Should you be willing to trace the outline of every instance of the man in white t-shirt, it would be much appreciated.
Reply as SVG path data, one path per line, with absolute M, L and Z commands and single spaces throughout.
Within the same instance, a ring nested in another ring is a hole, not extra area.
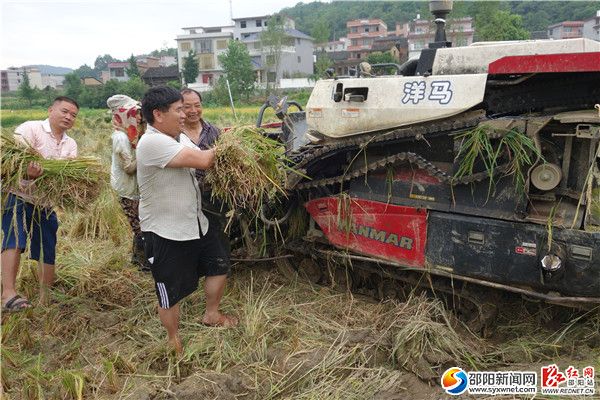
M 178 333 L 179 315 L 179 301 L 197 289 L 199 277 L 205 276 L 206 309 L 201 323 L 209 326 L 234 327 L 238 322 L 236 318 L 219 312 L 219 307 L 230 266 L 228 259 L 222 262 L 218 242 L 211 238 L 209 223 L 202 211 L 201 196 L 195 175 L 195 169 L 208 169 L 214 164 L 215 150 L 200 150 L 184 135 L 180 135 L 185 117 L 181 95 L 177 90 L 167 87 L 154 87 L 147 92 L 142 101 L 142 112 L 149 126 L 137 145 L 137 175 L 140 194 L 139 214 L 141 229 L 144 235 L 159 304 L 158 311 L 162 323 L 167 330 L 169 342 L 179 354 L 183 350 Z

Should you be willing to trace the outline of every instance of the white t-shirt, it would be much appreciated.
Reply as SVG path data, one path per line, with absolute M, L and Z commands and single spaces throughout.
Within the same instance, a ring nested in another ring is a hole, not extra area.
M 186 146 L 200 151 L 186 135 L 179 135 L 179 141 L 157 130 L 149 125 L 145 133 L 141 138 L 137 147 L 137 176 L 140 194 L 139 214 L 141 230 L 145 232 L 152 232 L 166 239 L 182 241 L 200 238 L 200 228 L 203 235 L 208 231 L 208 221 L 202 211 L 201 196 L 193 168 L 170 168 L 165 166 Z
M 121 131 L 115 130 L 112 135 L 112 153 L 111 176 L 111 185 L 121 198 L 122 197 L 133 200 L 139 200 L 139 195 L 135 165 L 135 151 L 132 147 L 126 134 Z

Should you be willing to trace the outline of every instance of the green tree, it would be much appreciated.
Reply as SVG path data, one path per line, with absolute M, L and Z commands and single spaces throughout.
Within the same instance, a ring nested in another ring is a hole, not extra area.
M 188 54 L 183 60 L 183 68 L 182 73 L 185 83 L 188 84 L 196 82 L 199 72 L 199 65 L 197 55 L 194 50 L 190 50 Z
M 23 80 L 20 85 L 18 89 L 18 96 L 26 100 L 30 108 L 32 105 L 32 103 L 36 96 L 36 90 L 31 86 L 29 78 L 27 71 L 24 71 Z
M 226 74 L 230 84 L 232 95 L 236 99 L 243 95 L 248 99 L 254 88 L 255 75 L 253 70 L 250 56 L 248 50 L 244 44 L 239 41 L 231 40 L 228 44 L 227 50 L 218 56 L 219 62 Z
M 286 36 L 283 19 L 282 15 L 274 15 L 268 20 L 267 29 L 261 32 L 260 39 L 262 48 L 265 55 L 265 62 L 267 74 L 267 88 L 271 82 L 275 86 L 279 72 L 282 48 L 289 38 Z M 275 79 L 270 79 L 269 75 L 274 75 Z
M 483 24 L 478 23 L 477 27 L 477 32 L 480 40 L 489 41 L 520 40 L 529 39 L 529 33 L 523 26 L 522 17 L 506 11 L 499 10 L 491 15 L 486 17 Z
M 324 77 L 325 75 L 326 70 L 332 66 L 333 64 L 332 60 L 329 57 L 326 52 L 322 52 L 318 54 L 317 55 L 317 56 L 315 64 L 315 77 L 318 79 Z
M 79 101 L 79 97 L 83 90 L 83 85 L 81 79 L 77 73 L 73 72 L 66 75 L 64 81 L 63 85 L 65 90 L 65 95 Z
M 168 81 L 166 84 L 166 86 L 168 86 L 178 90 L 182 89 L 182 85 L 180 81 L 178 80 L 171 80 L 173 81 Z
M 109 79 L 102 87 L 102 97 L 105 102 L 109 97 L 110 97 L 116 94 L 122 94 L 124 84 L 115 79 Z
M 137 65 L 137 61 L 133 54 L 132 53 L 129 59 L 128 58 L 129 66 L 129 67 L 125 69 L 126 74 L 131 78 L 136 77 L 140 77 L 141 75 L 139 69 Z
M 390 51 L 382 52 L 377 52 L 379 51 L 369 54 L 366 60 L 368 63 L 373 64 L 392 63 L 396 63 L 396 61 Z
M 41 91 L 42 98 L 44 99 L 45 104 L 49 104 L 53 101 L 52 100 L 59 96 L 60 94 L 58 90 L 48 85 Z
M 177 57 L 177 48 L 170 48 L 165 46 L 159 50 L 154 50 L 149 54 L 152 56 L 157 57 L 166 56 L 170 56 Z
M 97 56 L 97 57 L 94 63 L 94 71 L 96 71 L 98 77 L 99 75 L 100 77 L 101 71 L 107 70 L 108 66 L 108 63 L 113 62 L 115 62 L 120 61 L 108 54 L 103 55 L 105 56 Z
M 207 102 L 207 100 L 211 101 L 215 103 L 220 106 L 225 106 L 229 105 L 229 93 L 227 88 L 225 76 L 220 76 L 213 88 L 211 92 L 207 93 L 207 97 L 203 95 L 203 104 Z
M 95 108 L 106 108 L 106 100 L 103 96 L 103 89 L 100 85 L 98 86 L 90 86 L 84 87 L 79 97 L 79 103 L 82 107 Z
M 148 89 L 148 87 L 139 76 L 134 76 L 129 80 L 123 83 L 123 87 L 122 89 L 123 93 L 135 99 L 140 100 Z
M 329 41 L 330 34 L 330 30 L 328 22 L 325 18 L 320 18 L 314 26 L 311 31 L 311 35 L 314 39 L 316 44 L 323 44 Z
M 389 50 L 385 52 L 374 52 L 368 55 L 366 61 L 371 64 L 397 63 L 397 60 L 393 56 Z M 374 68 L 372 72 L 374 74 L 394 74 L 395 70 L 396 69 L 392 67 L 384 68 Z
M 82 65 L 74 71 L 80 78 L 90 77 L 94 77 L 96 78 L 100 75 L 97 75 L 96 71 L 86 64 L 85 64 L 83 65 Z
M 523 23 L 526 28 L 531 32 L 536 31 L 546 31 L 548 26 L 551 25 L 550 18 L 546 11 L 543 10 L 537 13 L 528 13 L 526 17 L 523 18 Z
M 421 18 L 433 19 L 428 9 L 428 2 L 422 1 L 356 1 L 306 2 L 298 2 L 294 7 L 286 8 L 280 11 L 294 20 L 296 29 L 311 34 L 322 18 L 327 21 L 333 39 L 346 35 L 347 31 L 346 24 L 348 20 L 368 18 L 381 18 L 391 30 L 397 22 L 403 23 L 414 19 L 417 13 L 421 13 Z M 548 25 L 568 20 L 581 20 L 593 17 L 598 9 L 598 1 L 527 1 L 503 1 L 499 2 L 481 1 L 454 1 L 453 10 L 449 16 L 450 19 L 469 16 L 474 18 L 480 8 L 490 3 L 497 9 L 523 16 L 523 26 L 529 31 L 546 30 Z M 479 25 L 477 20 L 476 31 Z

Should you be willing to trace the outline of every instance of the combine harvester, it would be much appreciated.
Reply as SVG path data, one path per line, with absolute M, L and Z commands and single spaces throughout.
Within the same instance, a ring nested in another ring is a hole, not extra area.
M 453 1 L 431 1 L 430 5 L 437 27 L 435 42 L 422 52 L 420 58 L 401 65 L 358 65 L 356 76 L 340 76 L 318 81 L 304 111 L 290 112 L 288 107 L 297 103 L 271 98 L 259 115 L 259 126 L 264 108 L 272 106 L 283 123 L 279 136 L 295 165 L 306 177 L 289 175 L 290 211 L 300 203 L 308 212 L 311 222 L 303 237 L 285 245 L 302 259 L 294 264 L 316 282 L 329 277 L 355 289 L 370 289 L 380 296 L 395 296 L 417 284 L 462 299 L 481 327 L 494 316 L 495 289 L 517 293 L 546 302 L 577 307 L 592 307 L 600 303 L 600 43 L 587 39 L 487 42 L 454 49 L 446 39 L 443 20 L 451 10 Z M 373 71 L 394 69 L 394 75 L 376 75 Z M 318 259 L 337 260 L 336 266 Z M 267 225 L 276 222 L 262 216 Z

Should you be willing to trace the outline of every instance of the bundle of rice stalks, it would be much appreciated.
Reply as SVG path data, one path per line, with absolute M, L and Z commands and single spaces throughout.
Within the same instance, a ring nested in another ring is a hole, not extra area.
M 12 189 L 32 189 L 32 193 L 37 198 L 56 207 L 67 210 L 74 209 L 85 209 L 90 203 L 96 199 L 108 180 L 108 176 L 99 160 L 92 157 L 81 157 L 67 160 L 45 159 L 30 147 L 17 141 L 12 134 L 2 132 L 2 143 L 1 174 L 4 188 Z M 23 188 L 23 179 L 27 177 L 27 168 L 30 162 L 38 162 L 43 169 L 42 175 L 34 180 L 27 183 L 27 187 Z
M 285 196 L 284 183 L 286 176 L 286 171 L 293 171 L 288 165 L 288 160 L 284 157 L 282 144 L 263 135 L 261 129 L 249 126 L 241 126 L 225 132 L 220 136 L 216 143 L 216 155 L 214 167 L 206 172 L 206 181 L 212 188 L 212 195 L 222 200 L 231 210 L 242 209 L 247 209 L 257 214 L 260 210 L 263 201 L 272 200 L 279 194 Z

